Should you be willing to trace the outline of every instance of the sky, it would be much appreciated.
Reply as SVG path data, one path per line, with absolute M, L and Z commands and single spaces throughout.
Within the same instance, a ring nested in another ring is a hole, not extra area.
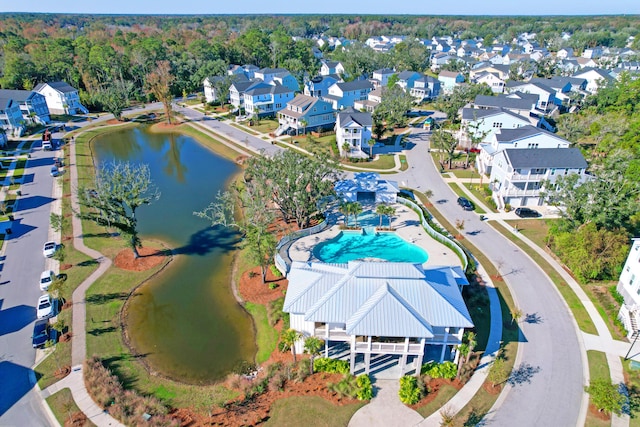
M 640 14 L 640 0 L 537 0 L 533 1 L 505 0 L 459 0 L 453 1 L 431 0 L 313 0 L 231 0 L 101 0 L 97 1 L 85 0 L 22 0 L 18 1 L 0 0 L 0 12 L 78 13 L 87 14 L 295 14 L 316 13 L 339 14 L 406 14 L 429 15 L 587 15 Z

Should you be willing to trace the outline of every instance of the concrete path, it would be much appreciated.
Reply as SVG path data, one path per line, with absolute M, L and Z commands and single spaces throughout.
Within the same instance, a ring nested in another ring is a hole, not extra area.
M 399 380 L 377 380 L 373 383 L 375 395 L 371 402 L 360 409 L 353 416 L 348 425 L 350 427 L 375 427 L 404 426 L 414 426 L 420 423 L 423 419 L 421 415 L 400 402 L 398 397 L 399 387 Z

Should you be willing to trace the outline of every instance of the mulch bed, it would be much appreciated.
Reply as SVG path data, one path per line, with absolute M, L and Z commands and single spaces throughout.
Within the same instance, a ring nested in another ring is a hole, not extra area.
M 155 248 L 148 247 L 138 248 L 138 250 L 140 257 L 136 259 L 131 249 L 123 249 L 117 254 L 114 260 L 115 266 L 121 269 L 131 271 L 145 271 L 161 264 L 168 255 L 167 251 L 159 250 Z
M 608 421 L 611 419 L 610 415 L 604 412 L 598 410 L 596 406 L 590 403 L 589 406 L 589 413 L 596 418 L 600 419 L 601 420 Z
M 84 413 L 79 411 L 72 414 L 70 418 L 68 417 L 65 419 L 64 424 L 65 427 L 80 427 L 89 425 L 89 421 Z
M 458 379 L 451 380 L 440 378 L 436 379 L 432 379 L 426 384 L 430 391 L 428 392 L 426 396 L 417 403 L 409 406 L 415 410 L 430 403 L 431 402 L 436 399 L 438 392 L 443 385 L 448 385 L 452 386 L 458 390 L 462 389 L 462 384 Z
M 483 388 L 488 394 L 492 395 L 496 395 L 500 393 L 503 387 L 500 383 L 494 386 L 490 383 L 491 382 L 485 381 L 482 386 Z
M 288 280 L 283 277 L 277 277 L 268 269 L 267 274 L 266 283 L 262 283 L 262 276 L 260 267 L 255 267 L 243 273 L 239 283 L 239 289 L 241 297 L 245 300 L 253 303 L 265 305 L 283 296 L 288 284 Z M 275 289 L 270 289 L 269 285 L 276 284 Z

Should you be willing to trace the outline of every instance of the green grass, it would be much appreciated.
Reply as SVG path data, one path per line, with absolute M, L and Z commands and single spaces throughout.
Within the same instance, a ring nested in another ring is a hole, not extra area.
M 454 182 L 450 182 L 449 185 L 456 195 L 461 196 L 467 198 L 469 198 L 465 191 L 463 190 L 459 184 Z M 474 212 L 478 213 L 479 214 L 485 214 L 486 212 L 481 206 L 476 203 L 472 201 L 471 201 L 475 207 Z M 481 200 L 483 200 L 482 197 Z
M 274 132 L 279 126 L 279 122 L 274 119 L 261 119 L 258 124 L 250 127 L 256 132 L 261 133 L 267 133 Z
M 553 282 L 569 307 L 580 329 L 586 333 L 597 334 L 597 330 L 590 317 L 577 295 L 555 269 L 541 256 L 520 239 L 516 237 L 508 230 L 498 223 L 491 222 L 491 225 L 499 232 L 530 256 Z
M 640 370 L 636 369 L 631 369 L 631 359 L 627 360 L 620 358 L 623 367 L 625 382 L 629 390 L 630 395 L 632 399 L 636 399 L 640 398 Z M 640 427 L 640 417 L 637 410 L 632 412 L 629 425 L 632 427 Z
M 302 135 L 289 138 L 288 142 L 295 144 L 296 146 L 313 153 L 319 152 L 324 153 L 332 157 L 337 149 L 336 140 L 336 135 L 328 135 L 318 138 L 314 137 L 310 134 Z
M 465 179 L 473 178 L 477 178 L 479 177 L 478 173 L 471 169 L 464 169 L 460 170 L 453 170 L 449 171 L 449 173 L 454 175 L 455 177 Z
M 610 380 L 610 375 L 608 365 L 606 359 L 605 353 L 589 350 L 587 353 L 590 376 L 590 380 L 603 379 Z M 593 415 L 588 409 L 585 424 L 586 427 L 603 427 L 612 425 L 610 421 L 600 419 Z
M 491 203 L 486 201 L 487 193 L 485 193 L 484 188 L 488 188 L 488 184 L 483 184 L 481 188 L 478 181 L 477 185 L 476 183 L 469 184 L 465 184 L 465 188 L 478 198 L 490 211 L 495 213 L 499 212 Z
M 293 396 L 276 401 L 271 409 L 269 420 L 264 424 L 265 426 L 290 427 L 304 426 L 309 427 L 334 427 L 347 426 L 353 414 L 365 404 L 364 402 L 338 406 L 320 397 L 314 396 Z
M 259 133 L 245 126 L 234 123 L 230 123 L 230 125 L 242 131 L 250 134 L 255 136 L 258 135 L 259 135 Z
M 407 159 L 405 155 L 399 155 L 399 158 L 401 166 L 400 170 L 403 171 L 407 170 L 409 167 L 409 163 L 408 165 Z
M 65 388 L 47 398 L 46 399 L 47 403 L 51 409 L 59 423 L 62 425 L 66 425 L 66 423 L 69 419 L 69 413 L 73 414 L 80 411 L 80 410 L 73 399 L 71 392 L 69 388 Z M 96 426 L 89 419 L 82 426 Z
M 375 169 L 383 171 L 388 170 L 395 168 L 395 159 L 393 154 L 384 154 L 378 156 L 378 159 L 370 162 L 354 162 L 354 163 L 346 161 L 341 162 L 342 165 L 365 169 Z
M 59 380 L 54 374 L 59 367 L 70 366 L 71 360 L 71 340 L 66 342 L 60 342 L 56 344 L 55 351 L 42 361 L 34 370 L 35 375 L 39 386 L 43 390 Z M 58 315 L 59 317 L 65 317 L 66 324 L 70 327 L 71 321 L 71 310 L 65 310 Z M 66 317 L 62 315 L 66 313 Z
M 271 354 L 275 350 L 278 340 L 278 331 L 270 325 L 266 308 L 264 305 L 256 304 L 249 302 L 245 302 L 245 308 L 253 318 L 256 329 L 256 341 L 258 349 L 256 357 L 256 363 L 260 364 L 268 360 Z
M 454 387 L 450 385 L 444 385 L 438 390 L 436 398 L 431 401 L 423 406 L 418 407 L 416 410 L 421 416 L 425 418 L 429 416 L 438 410 L 456 394 L 458 390 Z

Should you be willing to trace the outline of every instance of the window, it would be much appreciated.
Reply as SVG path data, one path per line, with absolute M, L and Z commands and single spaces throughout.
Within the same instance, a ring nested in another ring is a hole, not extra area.
M 282 104 L 279 104 L 279 103 L 274 106 L 279 109 L 280 108 L 282 108 Z
M 635 274 L 632 274 L 630 279 L 629 282 L 629 286 L 632 287 L 634 283 L 635 279 Z M 640 289 L 639 287 L 639 291 L 640 293 Z

